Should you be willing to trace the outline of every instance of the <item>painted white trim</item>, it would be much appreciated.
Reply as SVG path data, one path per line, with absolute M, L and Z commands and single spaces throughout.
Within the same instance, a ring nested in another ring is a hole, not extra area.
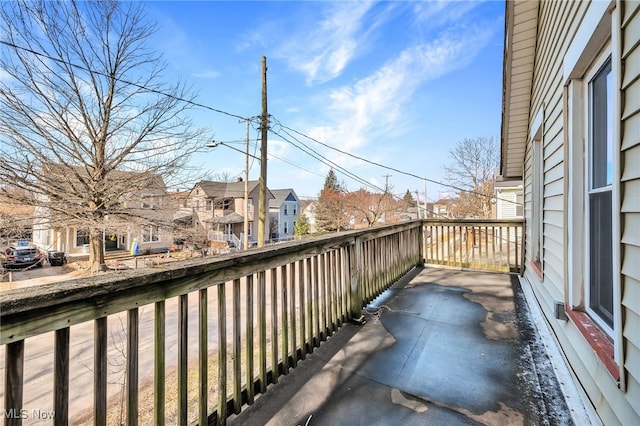
M 542 135 L 538 133 L 542 133 L 542 128 L 544 117 L 544 108 L 540 108 L 536 114 L 533 120 L 530 125 L 530 130 L 529 139 L 533 140 L 534 139 L 542 139 Z
M 544 103 L 537 114 L 530 128 L 531 137 L 530 141 L 532 149 L 531 188 L 532 201 L 531 212 L 531 261 L 538 259 L 541 274 L 540 281 L 544 281 L 544 206 L 545 196 L 544 191 L 545 185 L 544 174 L 545 176 L 544 135 L 545 105 Z
M 585 139 L 584 133 L 583 118 L 584 103 L 582 86 L 580 81 L 571 81 L 567 88 L 567 98 L 566 103 L 568 110 L 566 127 L 568 135 L 568 198 L 567 212 L 568 216 L 568 233 L 567 250 L 568 266 L 567 270 L 568 284 L 568 293 L 566 302 L 573 309 L 584 310 L 585 284 L 583 270 L 584 249 L 583 238 L 585 204 L 584 203 L 584 162 L 583 162 Z
M 612 20 L 609 14 L 610 9 L 615 8 L 615 0 L 609 1 L 592 1 L 565 55 L 563 62 L 563 68 L 564 84 L 567 85 L 570 79 L 582 78 L 587 69 L 589 68 L 596 53 L 602 49 L 609 39 L 611 32 L 611 26 Z
M 620 91 L 622 84 L 622 71 L 620 67 L 621 63 L 622 47 L 620 7 L 616 7 L 612 12 L 611 53 L 611 62 L 613 77 L 613 103 L 612 107 L 613 125 L 613 139 L 612 204 L 613 208 L 612 217 L 612 236 L 614 240 L 612 245 L 613 273 L 614 334 L 614 358 L 620 369 L 620 388 L 625 391 L 626 385 L 624 370 L 624 362 L 623 345 L 624 339 L 622 317 L 622 285 L 621 281 L 622 257 L 621 249 L 622 233 L 621 223 L 622 189 L 621 178 L 622 174 L 621 163 L 621 155 L 622 132 L 621 127 L 622 105 L 622 95 Z

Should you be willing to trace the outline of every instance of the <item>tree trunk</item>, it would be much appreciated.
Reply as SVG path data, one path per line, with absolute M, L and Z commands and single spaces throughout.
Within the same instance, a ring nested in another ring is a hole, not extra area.
M 102 229 L 98 228 L 92 228 L 90 231 L 90 243 L 89 260 L 91 267 L 91 271 L 105 271 L 107 268 L 105 263 L 103 233 Z

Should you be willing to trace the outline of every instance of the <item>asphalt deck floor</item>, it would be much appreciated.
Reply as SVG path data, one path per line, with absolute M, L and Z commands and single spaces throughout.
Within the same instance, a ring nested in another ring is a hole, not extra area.
M 427 268 L 415 270 L 382 294 L 365 309 L 366 325 L 347 324 L 333 335 L 295 368 L 239 415 L 228 419 L 229 424 L 250 425 L 570 425 L 572 421 L 556 379 L 538 343 L 517 278 L 511 275 Z

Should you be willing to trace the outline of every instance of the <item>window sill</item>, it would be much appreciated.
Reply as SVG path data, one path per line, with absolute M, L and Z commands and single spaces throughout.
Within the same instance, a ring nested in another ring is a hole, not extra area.
M 613 343 L 610 339 L 595 323 L 585 312 L 571 310 L 567 308 L 566 313 L 587 341 L 613 378 L 614 380 L 619 381 L 619 367 L 616 363 L 614 357 L 614 348 Z
M 541 281 L 543 281 L 543 276 L 542 267 L 541 263 L 534 261 L 530 261 L 530 265 L 532 268 L 532 269 Z

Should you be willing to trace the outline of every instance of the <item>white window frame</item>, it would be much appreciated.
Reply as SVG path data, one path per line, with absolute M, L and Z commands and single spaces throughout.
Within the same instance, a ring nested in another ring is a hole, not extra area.
M 617 66 L 620 62 L 618 12 L 614 2 L 592 2 L 568 50 L 563 62 L 566 107 L 567 149 L 568 180 L 567 209 L 567 275 L 568 287 L 567 302 L 573 310 L 584 311 L 597 326 L 613 340 L 614 360 L 618 366 L 622 365 L 622 341 L 620 271 L 621 266 L 620 241 L 620 129 L 619 119 L 620 115 L 620 71 Z M 588 208 L 587 197 L 589 164 L 587 159 L 588 139 L 588 108 L 589 100 L 585 89 L 591 78 L 599 69 L 610 56 L 613 82 L 612 116 L 613 162 L 612 202 L 613 329 L 607 326 L 589 311 L 588 240 Z
M 530 261 L 535 270 L 536 275 L 542 282 L 544 279 L 544 118 L 544 105 L 536 115 L 532 123 L 529 137 L 532 145 L 531 197 L 531 204 L 529 213 L 531 222 L 531 246 Z
M 160 235 L 161 231 L 159 226 L 155 225 L 143 225 L 141 231 L 141 243 L 153 243 L 161 241 Z
M 74 234 L 74 247 L 82 247 L 85 245 L 90 243 L 90 233 L 88 228 L 76 228 Z M 80 233 L 85 234 L 87 235 L 83 235 L 83 239 L 85 237 L 87 242 L 82 244 L 78 244 L 78 240 L 79 236 Z
M 593 146 L 592 123 L 593 117 L 591 92 L 591 84 L 594 78 L 607 62 L 611 61 L 611 48 L 610 43 L 597 58 L 582 80 L 584 105 L 584 132 L 586 136 L 584 150 L 584 179 L 585 187 L 584 191 L 585 207 L 584 233 L 585 239 L 584 267 L 585 287 L 584 291 L 585 309 L 590 316 L 609 336 L 614 337 L 614 328 L 610 326 L 602 319 L 600 315 L 591 308 L 591 301 L 592 297 L 590 289 L 591 278 L 590 271 L 590 266 L 593 261 L 590 257 L 591 236 L 590 227 L 591 220 L 589 199 L 591 195 L 611 192 L 612 198 L 612 219 L 617 215 L 613 198 L 614 186 L 617 186 L 614 178 L 610 184 L 597 188 L 593 188 L 593 158 L 591 151 Z M 616 244 L 614 230 L 613 219 L 611 224 L 612 242 L 612 247 Z M 615 260 L 612 249 L 611 259 L 612 265 L 612 274 L 615 275 Z M 612 275 L 612 292 L 613 308 L 615 311 L 615 299 L 613 295 L 614 278 Z M 608 110 L 608 114 L 613 121 L 613 111 Z M 616 162 L 616 156 L 612 154 L 611 161 Z M 612 142 L 615 146 L 615 137 L 611 133 Z M 613 133 L 613 122 L 609 130 Z M 611 312 L 614 318 L 615 312 Z M 613 68 L 611 74 L 613 79 Z M 613 108 L 612 104 L 609 109 Z
M 160 195 L 151 193 L 143 193 L 141 196 L 141 209 L 156 209 L 161 207 L 162 203 L 162 198 Z

